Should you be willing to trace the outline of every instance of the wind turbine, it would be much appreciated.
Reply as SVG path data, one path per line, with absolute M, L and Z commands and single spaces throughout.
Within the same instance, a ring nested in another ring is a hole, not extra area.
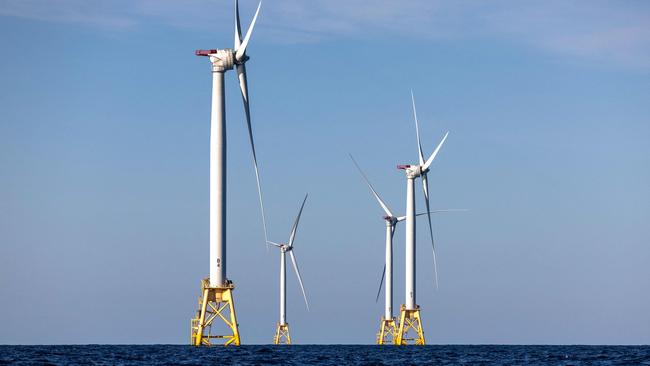
M 293 247 L 297 229 L 299 222 L 307 197 L 307 194 L 303 201 L 297 216 L 291 230 L 288 242 L 285 244 L 280 244 L 269 241 L 268 243 L 280 249 L 280 320 L 276 328 L 276 332 L 274 338 L 274 344 L 291 344 L 291 339 L 289 331 L 289 325 L 286 321 L 286 253 L 289 253 L 294 269 L 300 285 L 307 309 L 309 310 L 309 306 L 304 287 L 295 256 L 293 251 L 295 247 Z
M 404 221 L 407 216 L 395 216 L 387 205 L 378 194 L 361 168 L 351 154 L 350 157 L 368 186 L 377 201 L 385 213 L 383 217 L 386 227 L 385 262 L 376 299 L 378 301 L 384 280 L 386 280 L 385 297 L 385 307 L 384 314 L 381 319 L 380 330 L 377 336 L 377 344 L 390 344 L 394 343 L 397 332 L 392 306 L 393 302 L 393 293 L 392 289 L 393 281 L 393 270 L 392 272 L 393 262 L 392 258 L 393 250 L 393 238 L 397 223 Z M 459 211 L 466 211 L 463 209 L 445 209 L 441 210 L 435 210 L 424 213 L 419 213 L 415 215 L 416 217 L 432 213 Z
M 226 168 L 226 129 L 224 75 L 226 71 L 236 68 L 244 107 L 256 178 L 265 239 L 267 241 L 267 233 L 259 172 L 251 124 L 249 98 L 245 64 L 249 59 L 246 52 L 261 6 L 260 2 L 245 37 L 242 39 L 238 4 L 235 0 L 235 15 L 234 48 L 202 50 L 196 50 L 195 55 L 208 57 L 212 67 L 212 100 L 210 142 L 210 269 L 209 278 L 202 281 L 202 296 L 199 300 L 199 309 L 196 316 L 192 321 L 191 332 L 191 343 L 196 346 L 210 345 L 212 339 L 224 340 L 226 344 L 240 345 L 240 339 L 236 317 L 232 292 L 234 285 L 226 276 L 226 185 L 227 181 Z M 231 334 L 215 336 L 210 333 L 214 318 L 223 320 Z
M 414 118 L 415 122 L 419 159 L 419 163 L 412 165 L 398 165 L 398 169 L 405 170 L 407 182 L 405 229 L 405 304 L 401 305 L 399 327 L 395 343 L 399 345 L 406 344 L 413 339 L 417 345 L 424 345 L 425 342 L 419 307 L 416 302 L 416 246 L 415 203 L 414 180 L 419 177 L 422 179 L 425 202 L 433 253 L 435 279 L 436 287 L 438 284 L 437 267 L 431 220 L 427 174 L 431 165 L 448 136 L 449 132 L 445 134 L 441 141 L 427 160 L 424 159 L 420 139 L 419 126 L 413 93 L 411 91 Z M 409 330 L 415 331 L 417 335 L 413 338 L 406 338 Z

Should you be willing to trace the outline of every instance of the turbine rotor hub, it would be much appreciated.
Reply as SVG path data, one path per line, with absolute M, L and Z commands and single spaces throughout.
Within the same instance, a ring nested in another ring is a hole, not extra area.
M 241 65 L 246 64 L 244 63 L 250 59 L 251 58 L 247 55 L 245 54 L 240 58 L 242 59 L 236 59 L 238 58 L 234 57 L 234 63 L 237 65 Z M 233 51 L 234 54 L 236 54 L 236 51 Z

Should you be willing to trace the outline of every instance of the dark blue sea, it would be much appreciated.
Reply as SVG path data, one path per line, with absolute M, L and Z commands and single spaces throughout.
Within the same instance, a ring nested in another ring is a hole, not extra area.
M 365 345 L 333 345 L 255 346 L 199 348 L 177 345 L 64 345 L 60 346 L 0 346 L 0 365 L 308 365 L 312 364 L 325 365 L 650 365 L 650 346 L 533 346 L 483 345 L 438 345 L 401 347 Z

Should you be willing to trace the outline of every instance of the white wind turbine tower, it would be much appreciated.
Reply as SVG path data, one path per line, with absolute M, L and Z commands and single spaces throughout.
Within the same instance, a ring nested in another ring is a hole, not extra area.
M 303 201 L 297 216 L 291 230 L 288 242 L 285 244 L 280 244 L 270 241 L 267 243 L 271 244 L 280 249 L 280 320 L 277 325 L 274 340 L 274 344 L 291 344 L 291 339 L 289 331 L 289 325 L 286 320 L 286 253 L 289 253 L 294 269 L 300 285 L 307 309 L 310 310 L 302 280 L 294 253 L 294 243 L 297 229 L 299 222 L 307 197 L 307 194 Z
M 416 260 L 415 201 L 414 182 L 416 178 L 420 177 L 422 181 L 430 234 L 433 252 L 435 280 L 436 287 L 438 283 L 435 247 L 433 237 L 430 210 L 427 174 L 432 163 L 450 132 L 447 132 L 430 157 L 425 161 L 422 151 L 419 133 L 419 127 L 413 94 L 411 92 L 416 131 L 419 159 L 419 163 L 414 165 L 399 165 L 398 168 L 406 171 L 407 185 L 405 231 L 405 304 L 401 306 L 399 327 L 395 343 L 399 345 L 406 344 L 412 340 L 419 345 L 424 345 L 425 342 L 420 314 L 420 309 L 416 302 Z M 413 330 L 416 334 L 415 338 L 407 338 L 408 330 Z
M 377 335 L 377 344 L 394 344 L 398 330 L 395 323 L 395 319 L 393 315 L 393 293 L 392 289 L 393 281 L 393 238 L 397 223 L 405 220 L 407 216 L 395 216 L 387 205 L 378 194 L 361 168 L 354 158 L 350 155 L 352 160 L 367 184 L 373 195 L 385 213 L 383 217 L 386 227 L 385 262 L 376 299 L 378 302 L 384 280 L 386 281 L 385 292 L 385 305 L 384 314 L 381 319 L 380 329 Z M 466 211 L 463 209 L 444 209 L 442 210 L 435 210 L 423 213 L 416 214 L 415 217 L 420 216 L 430 213 L 434 213 L 458 211 Z
M 261 5 L 261 1 L 245 36 L 242 40 L 238 4 L 235 0 L 235 17 L 234 48 L 202 50 L 196 50 L 195 55 L 209 57 L 212 69 L 212 102 L 210 140 L 210 268 L 209 279 L 203 281 L 202 292 L 196 318 L 192 319 L 191 342 L 195 346 L 210 345 L 213 338 L 225 341 L 225 345 L 231 344 L 240 345 L 240 340 L 232 293 L 235 285 L 226 277 L 226 185 L 227 181 L 226 168 L 226 129 L 224 75 L 226 71 L 236 68 L 243 102 L 257 183 L 264 233 L 266 242 L 267 233 L 258 166 L 251 125 L 249 99 L 245 63 L 249 60 L 246 51 Z M 214 336 L 210 331 L 214 319 L 222 319 L 231 334 Z

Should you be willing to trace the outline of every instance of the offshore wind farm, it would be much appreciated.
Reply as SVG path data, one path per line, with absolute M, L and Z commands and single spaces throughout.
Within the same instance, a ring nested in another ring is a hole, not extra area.
M 0 362 L 143 364 L 196 363 L 281 364 L 480 363 L 509 364 L 642 364 L 650 358 L 648 271 L 648 155 L 648 40 L 644 32 L 650 12 L 646 4 L 577 2 L 563 5 L 508 2 L 481 5 L 447 2 L 297 1 L 201 0 L 194 2 L 56 2 L 0 2 L 3 47 L 0 67 L 0 269 Z
M 293 250 L 293 245 L 297 228 L 307 196 L 304 199 L 293 227 L 287 244 L 279 244 L 268 240 L 261 184 L 252 130 L 249 96 L 245 64 L 249 59 L 246 52 L 262 3 L 258 5 L 245 37 L 242 39 L 238 0 L 234 1 L 234 48 L 197 50 L 195 55 L 209 57 L 212 67 L 212 105 L 210 137 L 210 276 L 202 281 L 202 290 L 195 317 L 191 319 L 190 344 L 197 346 L 211 346 L 216 341 L 222 341 L 224 345 L 240 346 L 240 336 L 233 295 L 234 283 L 226 277 L 226 220 L 227 181 L 226 166 L 227 156 L 224 75 L 226 71 L 236 68 L 244 107 L 261 211 L 265 242 L 280 249 L 281 253 L 280 280 L 280 317 L 273 340 L 274 345 L 292 344 L 286 316 L 286 252 L 289 254 L 308 309 L 309 307 L 305 291 Z M 351 156 L 372 192 L 386 213 L 385 219 L 387 224 L 386 257 L 380 288 L 386 274 L 386 303 L 377 338 L 378 345 L 425 345 L 423 325 L 420 314 L 420 307 L 416 302 L 416 272 L 415 217 L 421 215 L 427 215 L 429 232 L 431 240 L 436 288 L 438 284 L 438 276 L 431 213 L 440 211 L 430 211 L 428 174 L 430 167 L 448 136 L 447 132 L 431 155 L 425 160 L 422 150 L 419 125 L 414 96 L 411 92 L 419 165 L 397 165 L 398 169 L 405 171 L 407 179 L 406 214 L 400 218 L 396 218 L 381 199 Z M 392 282 L 393 278 L 392 239 L 397 221 L 405 221 L 405 298 L 396 321 L 392 314 Z M 426 210 L 423 214 L 415 214 L 414 180 L 421 177 Z M 211 327 L 218 321 L 226 331 L 219 333 Z

